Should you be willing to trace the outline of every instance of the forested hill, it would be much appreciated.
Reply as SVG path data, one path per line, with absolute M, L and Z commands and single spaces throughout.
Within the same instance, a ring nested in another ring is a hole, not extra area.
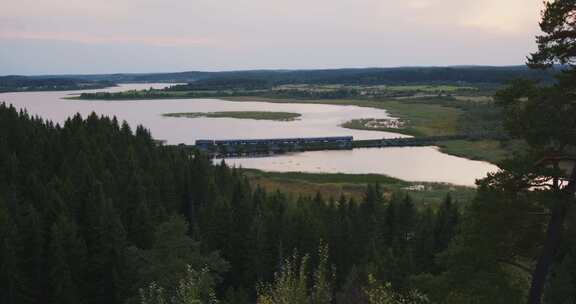
M 60 126 L 30 116 L 5 105 L 0 105 L 0 304 L 41 303 L 162 303 L 141 300 L 149 296 L 173 298 L 188 292 L 208 303 L 214 296 L 229 304 L 254 303 L 257 283 L 271 282 L 282 261 L 296 252 L 300 255 L 310 254 L 309 267 L 304 273 L 311 285 L 314 270 L 325 255 L 323 279 L 322 291 L 338 303 L 368 303 L 363 289 L 369 272 L 380 282 L 391 282 L 398 291 L 409 287 L 407 279 L 410 275 L 443 269 L 433 259 L 435 253 L 444 250 L 456 231 L 458 211 L 449 198 L 437 212 L 427 209 L 419 212 L 410 197 L 396 195 L 390 200 L 384 199 L 383 190 L 376 186 L 368 187 L 364 201 L 356 202 L 342 197 L 337 200 L 306 196 L 294 201 L 279 193 L 269 193 L 251 186 L 240 172 L 222 165 L 214 166 L 205 157 L 174 147 L 157 146 L 146 129 L 139 127 L 133 132 L 127 124 L 92 115 L 84 119 L 77 115 Z M 304 292 L 305 298 L 314 294 L 313 289 Z M 192 303 L 173 300 L 165 303 Z
M 45 91 L 91 89 L 99 89 L 115 85 L 113 82 L 106 80 L 83 80 L 72 78 L 49 77 L 45 78 L 41 77 L 11 76 L 0 77 L 0 93 L 5 92 L 32 91 Z
M 551 71 L 530 70 L 524 66 L 492 67 L 487 66 L 456 66 L 452 67 L 415 67 L 381 68 L 335 69 L 311 70 L 260 70 L 213 72 L 201 72 L 197 71 L 170 73 L 122 74 L 78 75 L 68 75 L 64 77 L 94 81 L 99 81 L 103 80 L 117 82 L 189 82 L 207 79 L 219 80 L 232 79 L 248 79 L 264 81 L 275 85 L 279 84 L 316 83 L 323 84 L 327 83 L 336 84 L 386 84 L 409 83 L 453 83 L 457 82 L 466 83 L 477 83 L 500 84 L 516 78 L 525 78 L 551 81 L 555 72 Z

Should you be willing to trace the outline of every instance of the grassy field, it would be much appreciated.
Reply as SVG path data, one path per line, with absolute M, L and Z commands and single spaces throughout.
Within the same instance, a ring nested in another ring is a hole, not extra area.
M 493 97 L 489 96 L 453 96 L 456 100 L 470 102 L 488 102 L 493 101 Z
M 449 141 L 444 141 L 439 143 L 440 150 L 445 153 L 465 157 L 471 159 L 488 161 L 492 163 L 496 163 L 504 159 L 508 153 L 501 145 L 499 141 L 493 140 L 480 140 L 476 141 L 456 140 Z
M 274 87 L 273 90 L 290 90 L 313 91 L 329 91 L 345 89 L 348 90 L 369 91 L 382 93 L 389 92 L 425 93 L 441 94 L 450 93 L 475 91 L 479 89 L 469 86 L 447 85 L 440 85 L 432 84 L 428 85 L 424 84 L 410 85 L 356 85 L 334 84 L 286 84 Z
M 439 143 L 440 150 L 445 153 L 458 156 L 465 157 L 470 159 L 487 161 L 493 163 L 497 163 L 503 160 L 508 156 L 509 156 L 515 151 L 519 151 L 526 148 L 524 143 L 517 141 L 509 141 L 503 142 L 495 140 L 479 140 L 475 141 L 457 140 L 452 140 L 450 141 L 444 141 Z
M 472 90 L 476 90 L 476 88 L 467 86 L 445 85 L 383 85 L 382 88 L 387 90 L 396 91 L 417 91 L 431 93 L 449 92 L 451 93 L 460 91 L 465 90 L 463 91 Z
M 176 117 L 197 118 L 201 117 L 214 118 L 226 118 L 245 119 L 262 120 L 285 121 L 292 121 L 297 119 L 302 115 L 297 113 L 283 112 L 276 112 L 254 111 L 226 111 L 224 112 L 197 112 L 175 113 L 166 113 L 161 115 L 168 117 Z
M 319 192 L 324 197 L 337 199 L 342 194 L 348 197 L 352 197 L 358 200 L 362 199 L 367 185 L 377 183 L 381 185 L 387 195 L 398 191 L 409 194 L 418 202 L 418 206 L 435 205 L 442 202 L 448 192 L 457 200 L 463 202 L 470 201 L 475 192 L 474 188 L 437 183 L 411 183 L 383 175 L 371 174 L 329 174 L 301 173 L 291 172 L 287 173 L 267 172 L 251 169 L 243 169 L 243 171 L 250 180 L 252 184 L 261 186 L 268 191 L 273 191 L 280 190 L 292 196 L 304 195 L 312 196 Z M 424 186 L 424 190 L 410 190 L 409 186 L 420 185 Z
M 222 99 L 232 101 L 258 101 L 276 103 L 293 103 L 316 104 L 351 105 L 381 109 L 388 111 L 393 116 L 401 119 L 406 122 L 406 127 L 401 129 L 395 129 L 394 132 L 410 135 L 417 136 L 451 135 L 456 133 L 456 126 L 458 117 L 462 111 L 458 109 L 440 105 L 421 103 L 408 103 L 396 100 L 373 100 L 327 99 L 313 100 L 283 99 L 279 99 L 259 97 L 230 97 Z

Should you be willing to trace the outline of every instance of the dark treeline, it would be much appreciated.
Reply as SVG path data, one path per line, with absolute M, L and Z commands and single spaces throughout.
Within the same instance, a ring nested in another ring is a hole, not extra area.
M 218 72 L 194 72 L 138 75 L 134 77 L 134 81 L 162 81 L 166 80 L 179 81 L 193 81 L 201 79 L 235 79 L 235 78 L 264 80 L 276 84 L 292 84 L 296 83 L 321 84 L 360 84 L 364 85 L 394 83 L 428 83 L 432 82 L 445 83 L 463 82 L 468 83 L 502 83 L 520 77 L 551 81 L 555 72 L 532 71 L 523 66 L 503 67 L 472 67 L 439 67 L 389 68 L 341 69 L 311 70 L 265 70 Z
M 468 84 L 501 84 L 517 78 L 526 78 L 551 82 L 556 72 L 554 70 L 548 71 L 534 71 L 521 66 L 503 67 L 478 67 L 439 67 L 389 68 L 341 69 L 317 70 L 262 70 L 200 73 L 196 72 L 188 72 L 190 78 L 186 80 L 185 73 L 163 74 L 152 74 L 144 76 L 135 76 L 134 81 L 174 81 L 199 82 L 213 88 L 226 83 L 228 88 L 242 88 L 244 83 L 253 82 L 259 82 L 259 87 L 266 86 L 273 86 L 287 84 L 333 84 L 356 85 L 403 84 L 452 84 L 457 83 Z
M 207 90 L 211 91 L 213 90 L 217 91 L 228 90 L 260 90 L 269 89 L 272 87 L 270 82 L 264 79 L 235 78 L 231 79 L 226 78 L 220 79 L 209 79 L 201 80 L 182 85 L 177 85 L 166 88 L 165 91 L 200 91 Z
M 146 90 L 133 90 L 113 93 L 109 92 L 81 93 L 78 99 L 99 100 L 132 100 L 136 99 L 141 100 L 152 99 L 179 98 L 183 98 L 187 99 L 192 98 L 219 98 L 243 96 L 251 95 L 252 96 L 257 95 L 259 91 L 230 90 L 216 91 L 208 91 L 200 90 L 196 91 L 184 92 L 176 90 L 164 89 L 150 89 Z
M 106 92 L 84 93 L 80 93 L 80 99 L 105 100 L 161 99 L 164 98 L 215 98 L 256 96 L 260 97 L 271 98 L 304 99 L 341 99 L 352 98 L 356 99 L 410 97 L 421 92 L 415 91 L 417 90 L 400 92 L 390 91 L 384 89 L 378 90 L 373 90 L 368 93 L 364 90 L 357 88 L 344 87 L 332 90 L 320 90 L 290 89 L 278 87 L 273 87 L 267 82 L 256 80 L 232 80 L 228 79 L 224 80 L 219 79 L 217 80 L 202 80 L 182 85 L 176 85 L 162 89 L 135 90 L 120 92 Z M 437 95 L 443 96 L 442 92 Z
M 362 85 L 416 83 L 495 83 L 500 84 L 518 78 L 527 78 L 551 82 L 557 71 L 538 71 L 530 70 L 524 66 L 495 67 L 485 66 L 455 66 L 453 67 L 414 67 L 380 68 L 336 69 L 312 70 L 258 70 L 215 72 L 200 72 L 196 71 L 173 73 L 121 74 L 85 75 L 69 75 L 65 77 L 87 80 L 105 80 L 117 82 L 191 82 L 210 79 L 248 79 L 265 81 L 275 84 L 295 84 L 299 83 L 316 84 L 351 84 Z
M 170 292 L 191 271 L 202 273 L 206 291 L 213 287 L 218 297 L 230 303 L 252 303 L 256 297 L 255 288 L 259 282 L 270 282 L 284 259 L 295 253 L 311 255 L 311 270 L 318 264 L 320 244 L 325 243 L 329 249 L 328 263 L 333 266 L 334 303 L 362 303 L 367 300 L 361 292 L 369 273 L 380 282 L 390 282 L 399 293 L 412 287 L 410 278 L 415 275 L 433 275 L 442 272 L 443 266 L 435 262 L 434 256 L 445 249 L 455 234 L 459 218 L 458 210 L 449 197 L 437 210 L 417 208 L 409 196 L 397 195 L 387 198 L 378 185 L 368 186 L 364 200 L 356 202 L 345 198 L 302 197 L 293 202 L 280 192 L 267 193 L 261 188 L 251 186 L 239 170 L 229 168 L 224 164 L 214 166 L 206 157 L 173 147 L 157 146 L 147 130 L 139 126 L 134 133 L 127 124 L 93 114 L 83 120 L 78 114 L 60 126 L 30 116 L 5 105 L 0 105 L 0 303 L 133 303 L 139 301 L 138 290 L 149 287 L 152 282 Z
M 323 99 L 331 99 L 356 98 L 363 97 L 360 89 L 343 87 L 338 89 L 330 90 L 292 89 L 279 87 L 274 82 L 260 79 L 226 78 L 218 78 L 214 79 L 205 79 L 181 85 L 176 85 L 166 88 L 160 91 L 173 92 L 187 92 L 187 96 L 191 97 L 200 96 L 259 96 L 275 98 Z M 83 97 L 94 97 L 90 94 L 84 94 Z M 120 94 L 112 94 L 108 97 L 114 97 Z M 392 94 L 387 94 L 386 97 L 393 97 Z M 406 93 L 403 95 L 398 94 L 398 96 L 404 96 L 410 94 Z M 374 98 L 374 95 L 369 96 Z
M 107 81 L 87 81 L 70 78 L 58 78 L 52 77 L 48 78 L 36 77 L 14 76 L 5 76 L 0 78 L 0 92 L 29 91 L 41 91 L 64 90 L 91 89 L 98 89 L 113 86 L 114 83 Z

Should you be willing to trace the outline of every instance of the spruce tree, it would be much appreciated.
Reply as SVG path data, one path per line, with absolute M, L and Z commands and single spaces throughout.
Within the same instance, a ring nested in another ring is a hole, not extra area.
M 49 303 L 55 303 L 69 304 L 80 303 L 80 297 L 83 291 L 79 288 L 82 281 L 75 280 L 74 270 L 81 271 L 81 269 L 74 269 L 72 264 L 73 260 L 69 258 L 69 250 L 75 250 L 69 247 L 68 236 L 71 232 L 66 230 L 70 224 L 65 223 L 66 219 L 60 219 L 51 226 L 50 233 L 50 240 L 48 260 L 47 263 L 49 267 L 48 271 L 50 284 Z
M 16 250 L 18 243 L 18 233 L 16 224 L 14 223 L 8 210 L 0 197 L 0 298 L 2 303 L 13 304 L 23 303 L 24 299 L 20 290 L 20 285 L 22 282 L 22 275 L 19 265 L 21 265 L 19 256 Z

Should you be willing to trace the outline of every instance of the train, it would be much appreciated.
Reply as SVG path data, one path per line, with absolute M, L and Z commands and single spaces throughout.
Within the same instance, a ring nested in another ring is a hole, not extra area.
M 232 148 L 237 147 L 274 146 L 298 146 L 321 145 L 335 145 L 343 148 L 348 147 L 352 147 L 353 141 L 353 136 L 336 136 L 334 137 L 321 137 L 299 138 L 286 138 L 264 139 L 244 139 L 222 140 L 211 140 L 201 139 L 195 141 L 195 146 L 200 149 L 207 150 L 211 150 L 217 148 L 228 147 Z

